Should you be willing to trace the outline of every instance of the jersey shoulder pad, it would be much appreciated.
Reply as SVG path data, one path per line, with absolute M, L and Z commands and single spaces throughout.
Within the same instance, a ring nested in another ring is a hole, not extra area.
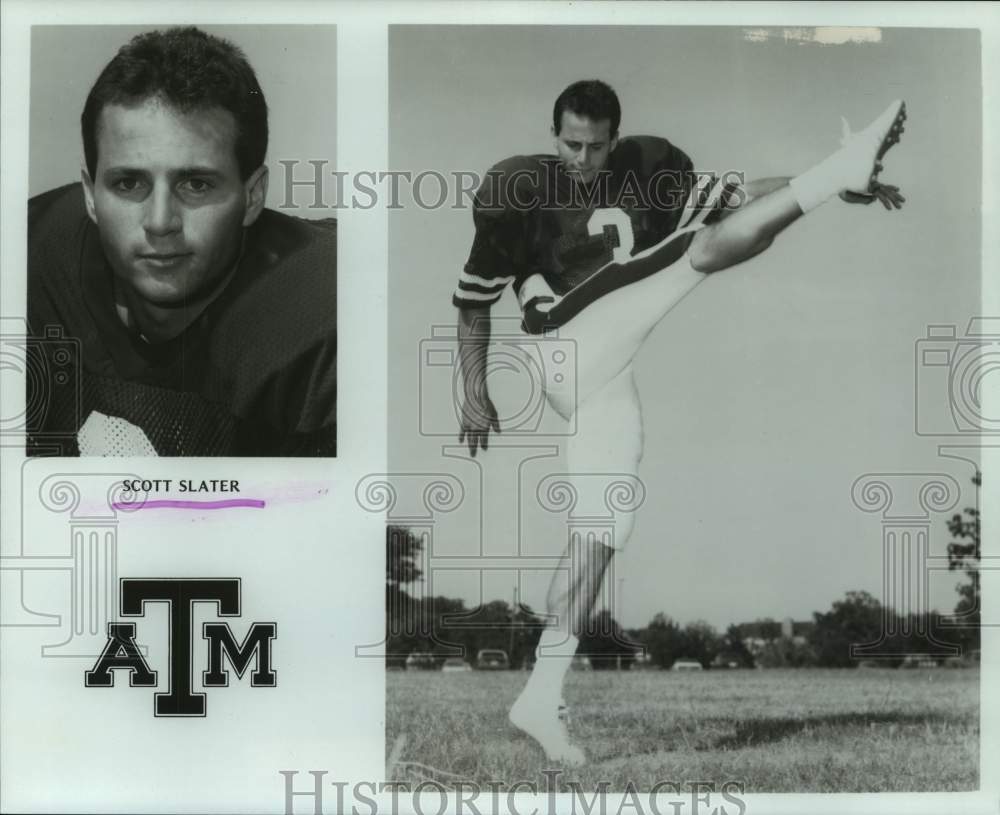
M 29 322 L 33 331 L 42 331 L 44 326 L 62 324 L 71 336 L 81 338 L 91 335 L 92 318 L 84 299 L 81 280 L 83 269 L 90 255 L 85 249 L 91 249 L 100 256 L 96 228 L 88 218 L 81 184 L 75 183 L 51 190 L 29 199 L 27 227 L 27 277 Z
M 557 166 L 558 160 L 555 156 L 539 155 L 520 155 L 505 159 L 493 165 L 482 179 L 474 200 L 475 211 L 483 215 L 500 214 L 513 210 L 521 210 L 530 208 L 541 200 L 540 196 L 545 188 L 547 175 Z
M 225 372 L 232 385 L 232 401 L 237 415 L 266 414 L 267 425 L 302 432 L 324 425 L 333 416 L 336 385 L 337 312 L 336 220 L 304 220 L 268 209 L 248 231 L 244 255 L 229 287 L 213 306 L 213 327 L 209 346 L 213 367 Z
M 76 259 L 74 253 L 77 241 L 89 222 L 86 210 L 83 191 L 81 183 L 73 183 L 40 194 L 28 200 L 28 222 L 29 273 L 32 269 L 44 274 L 54 266 L 59 267 Z
M 78 217 L 86 214 L 81 182 L 74 182 L 39 194 L 29 199 L 28 204 L 28 221 L 30 226 L 49 219 L 62 221 L 70 217 Z
M 616 168 L 625 171 L 630 170 L 639 176 L 647 178 L 659 172 L 670 172 L 682 173 L 691 171 L 693 167 L 691 160 L 685 152 L 664 138 L 652 136 L 631 136 L 620 139 L 615 151 Z
M 332 334 L 336 324 L 337 235 L 335 219 L 315 220 L 304 219 L 265 209 L 256 223 L 248 229 L 244 254 L 237 272 L 223 299 L 227 305 L 218 318 L 232 337 L 241 337 L 240 343 L 262 344 L 261 355 L 273 357 L 277 352 L 266 353 L 264 346 L 278 346 L 285 350 L 305 347 Z

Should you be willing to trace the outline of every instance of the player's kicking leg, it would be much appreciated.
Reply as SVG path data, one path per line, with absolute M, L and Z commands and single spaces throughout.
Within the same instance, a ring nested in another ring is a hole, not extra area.
M 865 130 L 851 135 L 845 121 L 841 149 L 801 175 L 791 179 L 787 185 L 757 199 L 718 223 L 703 229 L 693 239 L 690 251 L 693 265 L 701 270 L 711 272 L 729 268 L 765 250 L 780 232 L 804 214 L 809 212 L 839 193 L 868 193 L 882 168 L 881 159 L 892 145 L 899 141 L 906 115 L 903 101 L 895 101 Z
M 855 134 L 845 133 L 840 150 L 803 174 L 774 186 L 741 208 L 728 211 L 722 221 L 696 229 L 693 237 L 678 233 L 623 264 L 610 264 L 563 298 L 541 296 L 532 316 L 540 323 L 558 326 L 560 337 L 574 340 L 577 351 L 577 379 L 572 388 L 565 383 L 546 383 L 549 400 L 560 414 L 567 418 L 575 409 L 574 400 L 597 390 L 630 363 L 652 328 L 688 293 L 710 273 L 729 268 L 760 253 L 789 225 L 839 192 L 866 194 L 881 168 L 881 157 L 901 138 L 906 106 L 897 100 L 866 129 Z M 685 257 L 676 248 L 691 240 Z M 627 281 L 616 289 L 612 278 Z M 529 323 L 529 307 L 524 322 Z
M 623 547 L 633 532 L 633 512 L 619 513 L 611 537 L 602 529 L 571 540 L 550 585 L 546 608 L 551 621 L 542 634 L 532 675 L 510 712 L 510 721 L 542 745 L 548 760 L 571 766 L 582 764 L 586 756 L 570 741 L 565 723 L 560 717 L 563 682 L 577 648 L 580 635 L 586 630 L 607 569 L 615 552 Z M 640 409 L 631 367 L 627 368 L 580 402 L 575 418 L 577 431 L 567 443 L 567 467 L 577 513 L 604 516 L 608 515 L 608 492 L 614 482 L 621 484 L 623 477 L 636 479 L 642 451 L 642 429 Z
M 868 129 L 847 137 L 841 149 L 812 169 L 751 202 L 717 224 L 701 229 L 692 243 L 689 262 L 672 262 L 657 272 L 622 287 L 605 291 L 561 326 L 560 334 L 577 342 L 577 381 L 573 384 L 546 382 L 546 394 L 552 406 L 566 418 L 576 413 L 578 431 L 567 449 L 570 473 L 636 473 L 642 450 L 641 417 L 630 364 L 639 347 L 659 320 L 710 272 L 727 268 L 762 252 L 784 228 L 834 195 L 844 191 L 867 193 L 880 168 L 880 159 L 900 137 L 906 108 L 896 101 Z M 535 670 L 510 713 L 511 721 L 539 742 L 550 760 L 573 765 L 584 762 L 584 753 L 570 742 L 564 723 L 558 717 L 563 681 L 578 643 L 576 636 L 585 626 L 614 550 L 599 541 L 582 541 L 568 552 L 563 561 L 570 577 L 563 590 L 554 580 L 548 610 L 556 622 L 543 632 Z M 631 533 L 630 517 L 616 528 L 615 546 L 624 545 Z M 560 304 L 552 300 L 549 305 L 554 313 Z

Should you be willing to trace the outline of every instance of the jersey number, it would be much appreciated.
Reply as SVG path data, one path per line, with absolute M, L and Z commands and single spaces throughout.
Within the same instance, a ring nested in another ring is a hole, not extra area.
M 613 229 L 617 234 L 617 246 L 611 245 L 613 262 L 626 263 L 631 256 L 634 245 L 634 237 L 631 219 L 621 208 L 603 208 L 595 209 L 588 223 L 588 233 L 592 236 L 601 236 Z

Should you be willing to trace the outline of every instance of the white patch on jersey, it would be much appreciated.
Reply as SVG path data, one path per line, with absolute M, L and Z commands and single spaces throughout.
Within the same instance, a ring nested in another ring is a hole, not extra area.
M 523 284 L 518 294 L 519 304 L 522 310 L 527 302 L 536 297 L 551 298 L 551 302 L 536 303 L 536 308 L 542 312 L 549 312 L 562 298 L 556 295 L 541 274 L 536 273 L 528 277 Z
M 634 236 L 631 219 L 621 208 L 596 208 L 588 222 L 588 233 L 593 236 L 601 236 L 606 226 L 616 226 L 620 245 L 614 248 L 612 254 L 613 262 L 624 263 L 630 259 L 634 246 Z
M 97 411 L 92 411 L 78 432 L 77 438 L 81 456 L 123 457 L 128 456 L 157 456 L 157 452 L 142 429 L 119 417 L 109 417 Z

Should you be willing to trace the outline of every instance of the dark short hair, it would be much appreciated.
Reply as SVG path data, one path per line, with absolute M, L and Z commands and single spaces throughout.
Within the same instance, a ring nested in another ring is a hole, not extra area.
M 599 80 L 584 80 L 573 83 L 560 94 L 555 103 L 553 111 L 553 125 L 556 135 L 560 132 L 563 112 L 567 110 L 577 115 L 595 121 L 610 120 L 610 135 L 614 136 L 618 133 L 621 117 L 621 107 L 615 91 L 607 84 Z
M 235 150 L 241 176 L 244 181 L 264 162 L 268 140 L 267 104 L 256 77 L 243 52 L 234 44 L 193 27 L 183 27 L 140 34 L 123 46 L 103 70 L 88 95 L 81 118 L 81 125 L 86 167 L 92 179 L 97 167 L 97 124 L 101 111 L 108 105 L 135 105 L 151 98 L 159 98 L 181 113 L 222 107 L 234 116 L 237 128 Z

